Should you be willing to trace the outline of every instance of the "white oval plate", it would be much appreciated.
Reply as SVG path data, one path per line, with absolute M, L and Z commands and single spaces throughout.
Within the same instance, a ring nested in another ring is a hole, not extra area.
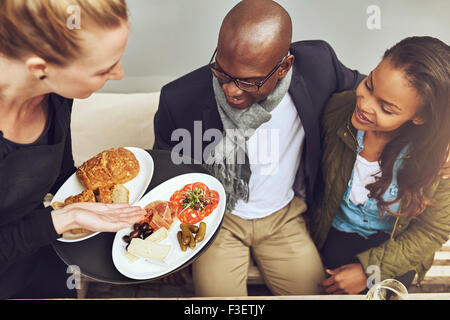
M 193 259 L 219 230 L 225 211 L 226 197 L 224 189 L 221 183 L 214 177 L 206 174 L 196 173 L 190 173 L 175 177 L 161 184 L 153 189 L 134 205 L 143 207 L 156 200 L 169 201 L 172 194 L 186 185 L 191 183 L 200 182 L 204 183 L 209 189 L 216 190 L 219 194 L 220 199 L 218 205 L 214 211 L 202 221 L 206 223 L 206 232 L 204 240 L 196 244 L 194 249 L 187 248 L 185 252 L 182 251 L 177 240 L 177 233 L 180 229 L 181 222 L 176 218 L 169 230 L 167 238 L 160 242 L 162 244 L 169 244 L 172 246 L 170 252 L 164 261 L 153 262 L 148 259 L 141 258 L 134 263 L 130 263 L 126 257 L 126 243 L 122 240 L 123 236 L 128 234 L 132 231 L 131 227 L 118 231 L 113 242 L 112 253 L 113 262 L 118 271 L 129 278 L 140 280 L 147 280 L 161 277 L 173 271 Z
M 129 203 L 134 204 L 143 196 L 152 178 L 154 169 L 154 163 L 152 158 L 148 152 L 143 149 L 134 147 L 124 147 L 133 153 L 138 161 L 139 162 L 140 170 L 137 176 L 123 185 L 129 190 Z M 57 201 L 62 203 L 69 196 L 78 194 L 84 190 L 85 188 L 78 179 L 75 172 L 71 177 L 70 176 L 57 192 L 52 200 L 52 203 Z M 57 239 L 62 242 L 76 242 L 88 239 L 98 234 L 100 232 L 92 232 L 80 234 L 73 234 L 69 231 L 64 233 L 62 237 Z

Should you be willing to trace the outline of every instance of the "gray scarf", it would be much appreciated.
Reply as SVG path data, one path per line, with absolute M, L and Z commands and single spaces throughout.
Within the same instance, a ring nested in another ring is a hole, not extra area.
M 249 182 L 251 174 L 249 159 L 247 153 L 246 141 L 251 137 L 259 126 L 271 119 L 271 112 L 281 101 L 288 91 L 292 76 L 292 67 L 283 79 L 280 80 L 270 95 L 264 100 L 258 103 L 255 103 L 248 108 L 242 110 L 231 107 L 227 102 L 223 91 L 216 78 L 217 77 L 213 77 L 213 87 L 220 117 L 223 125 L 223 135 L 222 139 L 214 148 L 205 162 L 205 167 L 221 182 L 224 187 L 227 199 L 226 210 L 231 212 L 234 208 L 237 201 L 241 199 L 248 201 L 249 195 Z

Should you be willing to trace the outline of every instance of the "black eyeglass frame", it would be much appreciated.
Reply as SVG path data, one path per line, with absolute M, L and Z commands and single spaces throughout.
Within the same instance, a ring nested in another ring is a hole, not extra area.
M 285 56 L 282 59 L 273 69 L 263 80 L 254 82 L 250 82 L 238 79 L 230 76 L 221 70 L 219 70 L 214 67 L 215 61 L 216 60 L 212 61 L 216 55 L 217 51 L 217 46 L 212 56 L 208 65 L 212 73 L 217 72 L 225 76 L 229 81 L 233 81 L 238 88 L 244 91 L 249 92 L 257 92 L 268 80 L 285 61 L 290 54 L 289 53 Z M 243 88 L 238 84 L 241 83 L 251 86 L 257 86 L 256 90 L 250 90 Z

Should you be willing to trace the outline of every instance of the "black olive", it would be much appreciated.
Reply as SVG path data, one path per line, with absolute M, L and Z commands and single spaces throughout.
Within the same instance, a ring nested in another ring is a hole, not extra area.
M 126 235 L 122 238 L 124 242 L 129 243 L 130 243 L 131 239 L 130 236 Z
M 200 207 L 199 203 L 195 203 L 194 208 L 194 210 L 199 210 Z
M 143 239 L 145 239 L 153 233 L 153 229 L 147 229 L 149 230 L 145 230 L 143 234 Z
M 133 226 L 133 228 L 135 231 L 138 230 L 138 229 L 140 225 L 139 223 L 135 223 Z
M 134 230 L 134 231 L 130 233 L 129 237 L 132 239 L 133 238 L 135 238 L 139 237 L 140 233 L 139 230 Z
M 146 222 L 144 222 L 141 226 L 143 231 L 145 231 L 149 229 L 149 224 Z

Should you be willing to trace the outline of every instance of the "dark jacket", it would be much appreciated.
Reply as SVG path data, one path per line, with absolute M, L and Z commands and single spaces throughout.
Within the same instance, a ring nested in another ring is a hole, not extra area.
M 311 199 L 311 194 L 316 178 L 321 151 L 319 120 L 326 103 L 333 93 L 350 89 L 354 89 L 363 78 L 357 71 L 353 71 L 347 68 L 339 61 L 330 45 L 322 40 L 294 42 L 290 47 L 290 51 L 294 56 L 293 74 L 289 92 L 295 104 L 305 131 L 305 142 L 302 163 L 297 174 L 294 189 L 297 195 L 305 198 L 303 184 L 306 189 L 306 200 Z M 217 129 L 224 131 L 218 111 L 212 85 L 212 75 L 208 67 L 204 66 L 164 86 L 161 91 L 159 107 L 154 119 L 155 137 L 154 149 L 160 149 L 171 150 L 180 141 L 172 141 L 171 136 L 174 129 L 184 128 L 189 132 L 192 138 L 192 147 L 189 156 L 202 163 L 202 152 L 195 153 L 194 146 L 194 139 L 198 138 L 198 133 L 194 131 L 194 121 L 201 121 L 202 134 L 209 129 Z M 202 151 L 212 142 L 202 141 Z
M 434 205 L 428 205 L 425 211 L 415 218 L 403 217 L 397 218 L 390 239 L 381 245 L 362 252 L 357 256 L 365 271 L 370 265 L 379 266 L 381 273 L 381 279 L 393 278 L 404 274 L 411 270 L 416 270 L 420 282 L 433 262 L 434 253 L 448 240 L 450 233 L 450 180 L 438 179 L 434 185 L 427 190 L 427 196 Z M 321 170 L 314 194 L 314 203 L 311 209 L 312 219 L 310 229 L 313 240 L 319 249 L 323 246 L 335 216 L 348 186 L 356 159 L 357 152 L 356 130 L 351 123 L 351 119 L 356 103 L 356 96 L 354 90 L 334 95 L 330 100 L 325 110 L 322 121 L 322 130 L 323 154 L 321 162 Z M 401 212 L 402 202 L 399 207 Z
M 34 254 L 42 247 L 48 245 L 59 237 L 54 228 L 50 213 L 52 209 L 43 207 L 43 199 L 47 193 L 55 193 L 65 181 L 75 170 L 72 154 L 70 128 L 71 109 L 73 101 L 51 94 L 50 101 L 54 110 L 54 117 L 49 129 L 54 141 L 49 145 L 27 146 L 6 155 L 5 146 L 0 137 L 0 298 L 8 297 L 24 284 L 30 269 L 34 266 Z

